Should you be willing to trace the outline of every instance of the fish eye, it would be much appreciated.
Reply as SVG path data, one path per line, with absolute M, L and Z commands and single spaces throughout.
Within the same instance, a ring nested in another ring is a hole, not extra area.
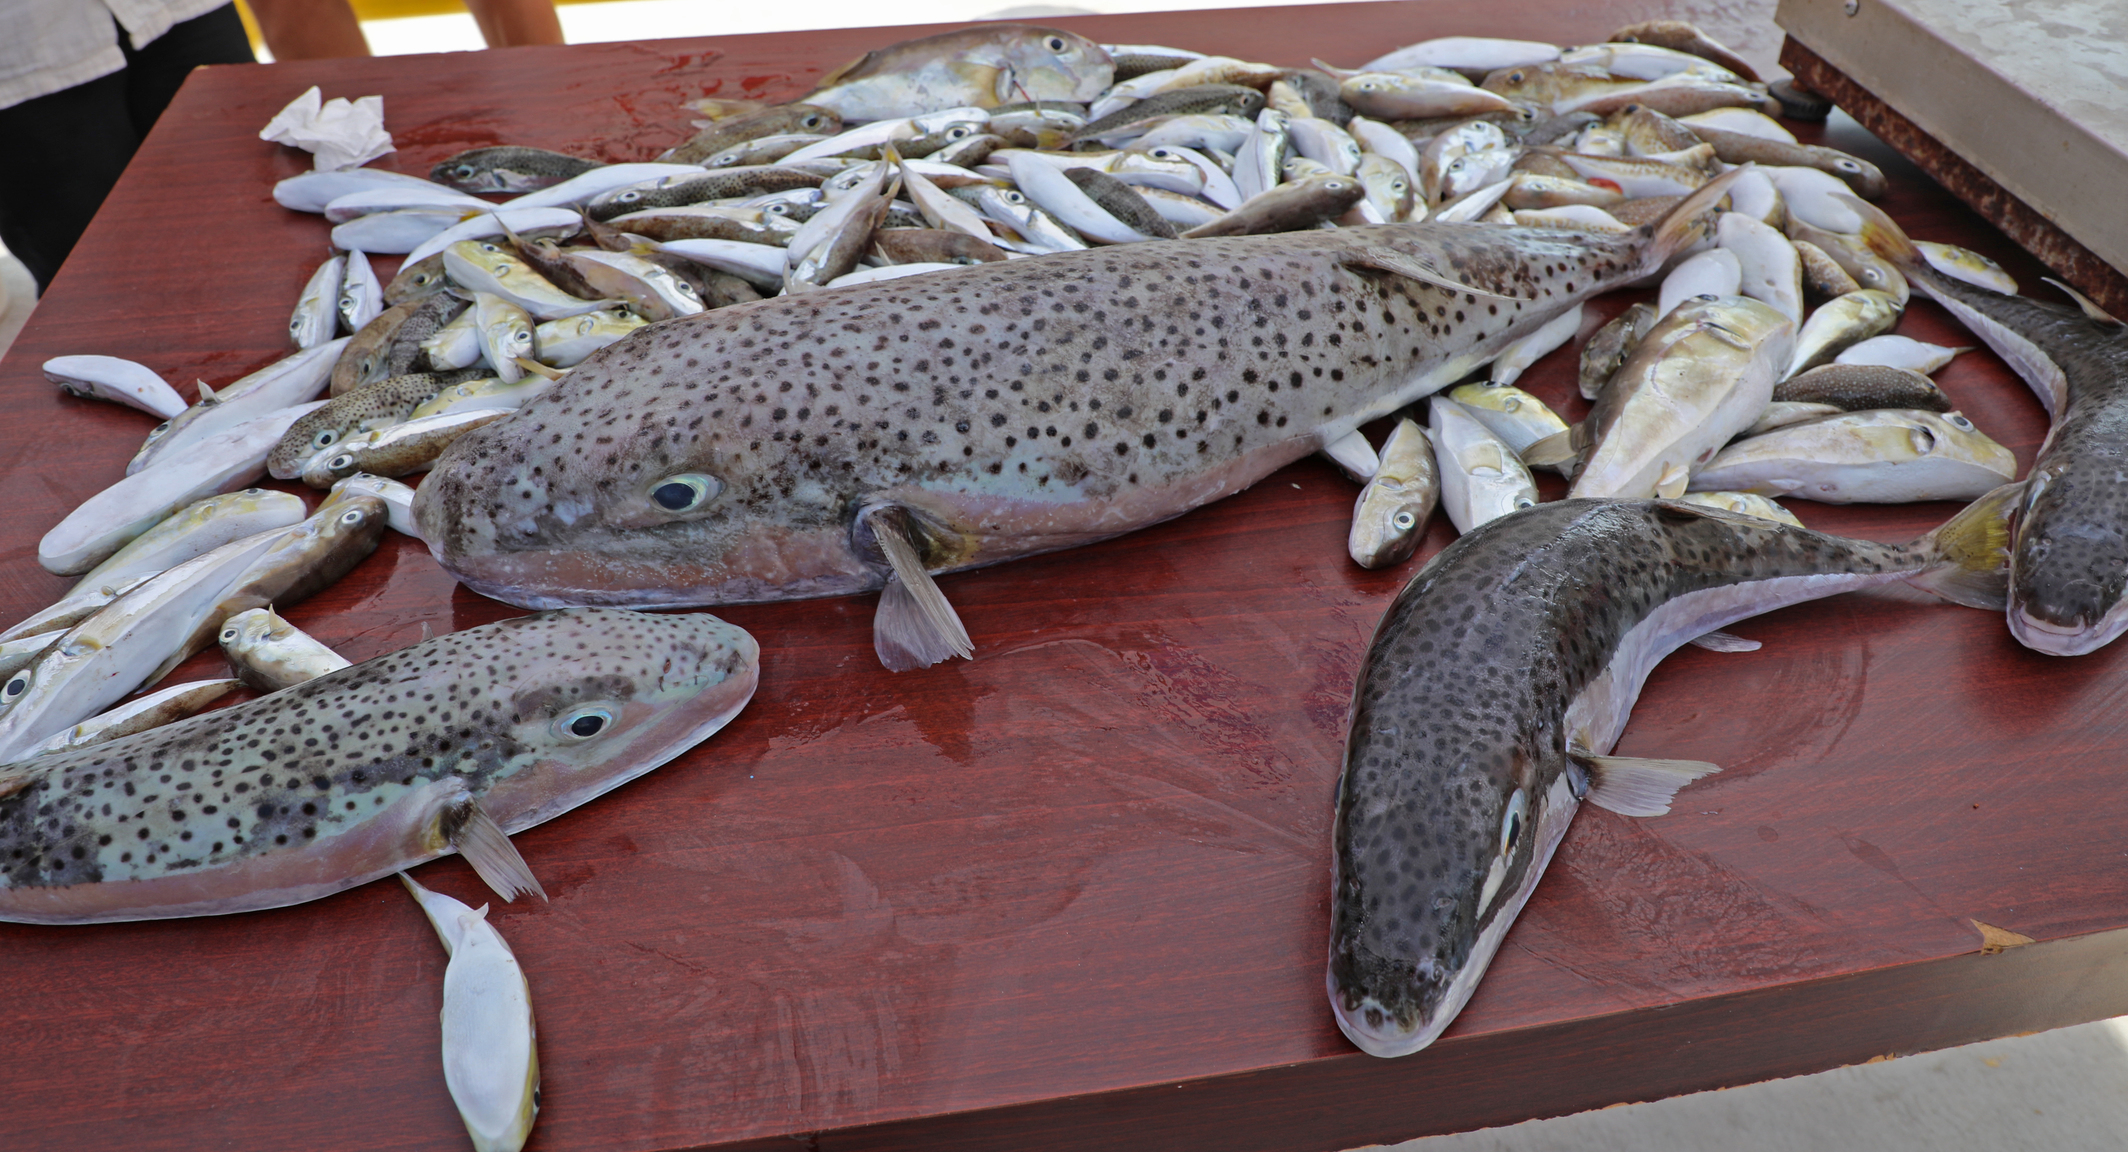
M 319 431 L 313 438 L 313 447 L 320 449 L 329 446 L 339 438 L 336 429 L 327 428 Z
M 1067 46 L 1066 42 L 1063 38 L 1056 36 L 1051 36 L 1046 39 L 1045 44 L 1049 51 L 1054 52 L 1063 52 Z
M 480 245 L 480 249 L 485 252 L 496 254 L 500 254 L 503 250 L 500 246 L 490 242 L 485 242 Z
M 1945 417 L 1946 421 L 1955 427 L 1963 431 L 1974 431 L 1974 426 L 1968 419 L 1957 413 L 1951 413 Z
M 1016 190 L 1006 190 L 1001 195 L 1004 200 L 1009 204 L 1019 205 L 1027 202 L 1024 194 Z
M 613 719 L 612 713 L 604 707 L 592 706 L 575 709 L 562 715 L 553 724 L 554 734 L 566 740 L 584 740 L 597 736 L 611 726 Z
M 170 427 L 170 422 L 166 421 L 153 429 L 146 438 L 147 442 L 152 442 L 167 433 Z
M 426 271 L 415 274 L 414 282 L 418 285 L 425 285 L 433 282 L 438 279 L 440 274 L 430 271 Z
M 334 456 L 328 461 L 326 466 L 328 470 L 336 471 L 353 466 L 354 460 L 352 454 L 343 452 Z
M 1407 508 L 1395 513 L 1391 521 L 1394 528 L 1400 532 L 1408 532 L 1416 526 L 1417 520 L 1415 514 Z
M 1520 840 L 1526 824 L 1528 803 L 1526 790 L 1519 788 L 1511 796 L 1503 822 L 1501 832 L 1501 855 L 1508 856 L 1514 852 Z
M 303 317 L 299 316 L 291 319 L 289 326 L 291 332 L 299 331 L 303 323 Z
M 799 121 L 799 126 L 806 128 L 815 128 L 821 126 L 824 122 L 823 118 L 818 114 L 808 114 Z
M 618 202 L 627 203 L 631 203 L 641 198 L 641 192 L 638 190 L 630 190 L 619 194 L 616 198 Z
M 346 525 L 353 525 L 361 523 L 365 518 L 363 511 L 358 508 L 348 510 L 339 517 L 339 522 Z
M 652 490 L 651 500 L 661 508 L 671 513 L 684 513 L 694 510 L 712 500 L 721 492 L 722 484 L 715 477 L 699 474 L 685 474 L 665 479 Z
M 766 206 L 764 210 L 767 214 L 779 216 L 788 216 L 792 210 L 789 204 L 780 202 Z
M 230 626 L 222 631 L 220 637 L 220 643 L 225 644 L 232 643 L 238 639 L 239 635 L 239 629 L 235 626 Z M 9 687 L 12 688 L 12 681 Z
M 1534 506 L 1535 501 L 1525 496 L 1526 497 L 1518 497 L 1515 503 L 1516 510 L 1526 509 Z
M 32 676 L 30 670 L 23 670 L 8 680 L 4 686 L 0 686 L 0 704 L 12 703 L 23 695 L 30 687 Z
M 1521 83 L 1526 79 L 1526 75 L 1522 70 L 1517 70 L 1507 75 L 1506 82 L 1511 83 Z
M 957 141 L 962 140 L 973 134 L 974 130 L 970 125 L 955 125 L 947 130 L 945 134 L 948 141 Z

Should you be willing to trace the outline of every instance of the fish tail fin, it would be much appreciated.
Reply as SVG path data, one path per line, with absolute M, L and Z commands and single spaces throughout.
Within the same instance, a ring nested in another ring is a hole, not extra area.
M 1907 581 L 1945 600 L 1965 606 L 2003 612 L 2007 604 L 2012 517 L 2024 494 L 2024 482 L 2002 485 L 1983 496 L 1916 543 L 1916 547 L 1935 553 L 1939 561 Z
M 1754 169 L 1754 165 L 1747 163 L 1720 176 L 1690 194 L 1661 219 L 1641 228 L 1650 254 L 1650 267 L 1659 267 L 1680 251 L 1708 234 L 1710 213 L 1743 173 Z
M 1833 192 L 1833 197 L 1857 212 L 1863 222 L 1860 236 L 1870 249 L 1906 273 L 1929 267 L 1926 258 L 1920 249 L 1889 216 L 1873 204 L 1845 192 Z

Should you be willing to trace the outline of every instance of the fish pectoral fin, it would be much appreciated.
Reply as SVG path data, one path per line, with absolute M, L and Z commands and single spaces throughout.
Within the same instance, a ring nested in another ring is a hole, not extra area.
M 878 53 L 869 51 L 822 76 L 817 82 L 813 91 L 817 93 L 825 90 L 864 68 Z
M 494 892 L 507 902 L 513 901 L 519 894 L 530 893 L 547 902 L 548 896 L 505 832 L 476 800 L 469 799 L 456 811 L 457 827 L 446 837 Z
M 1380 460 L 1375 450 L 1362 433 L 1356 430 L 1322 447 L 1321 452 L 1355 482 L 1364 483 L 1373 477 L 1380 467 Z
M 1433 268 L 1417 258 L 1382 245 L 1366 245 L 1339 253 L 1338 260 L 1347 266 L 1399 275 L 1453 291 L 1500 299 L 1517 299 L 1513 296 L 1471 284 Z
M 1590 785 L 1586 800 L 1610 811 L 1626 816 L 1647 817 L 1667 814 L 1676 792 L 1690 782 L 1718 771 L 1718 766 L 1708 762 L 1602 756 L 1583 752 L 1569 755 L 1587 769 Z
M 972 660 L 972 643 L 960 618 L 928 572 L 909 537 L 907 516 L 898 509 L 880 508 L 865 515 L 893 572 L 883 590 L 874 621 L 875 651 L 888 670 L 901 671 L 927 667 L 954 656 Z
M 1756 651 L 1762 647 L 1762 643 L 1718 630 L 1707 633 L 1687 642 L 1692 645 L 1716 652 L 1733 653 Z
M 1568 463 L 1576 459 L 1579 454 L 1572 444 L 1573 429 L 1569 428 L 1560 432 L 1547 436 L 1528 445 L 1520 454 L 1525 465 L 1535 467 L 1551 467 Z
M 1667 467 L 1656 483 L 1656 496 L 1665 499 L 1675 499 L 1683 495 L 1687 488 L 1690 477 L 1689 471 L 1684 465 L 1672 464 Z
M 2053 286 L 2071 298 L 2088 318 L 2097 322 L 2120 326 L 2123 322 L 2106 311 L 2094 301 L 2076 289 L 2061 281 L 2050 277 L 2042 277 L 2043 281 Z

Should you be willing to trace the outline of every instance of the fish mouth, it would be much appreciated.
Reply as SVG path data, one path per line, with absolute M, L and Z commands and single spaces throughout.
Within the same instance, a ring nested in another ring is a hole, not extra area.
M 1409 1028 L 1399 1025 L 1395 1014 L 1372 995 L 1363 997 L 1356 1006 L 1347 1008 L 1334 971 L 1326 975 L 1327 989 L 1338 1028 L 1353 1044 L 1369 1055 L 1384 1058 L 1406 1056 L 1430 1045 L 1455 1017 L 1455 1011 L 1431 1013 Z
M 2110 643 L 2128 629 L 2128 600 L 2117 604 L 2094 624 L 2065 625 L 2037 618 L 2024 606 L 2013 605 L 2007 616 L 2008 627 L 2015 639 L 2031 650 L 2056 656 L 2073 656 L 2087 654 Z

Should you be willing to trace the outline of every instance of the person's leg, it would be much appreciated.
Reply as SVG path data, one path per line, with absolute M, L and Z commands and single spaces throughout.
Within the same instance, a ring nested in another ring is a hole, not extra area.
M 263 39 L 277 61 L 370 56 L 371 52 L 348 0 L 247 0 L 259 24 Z
M 122 71 L 0 110 L 0 140 L 7 141 L 8 161 L 0 166 L 0 240 L 30 270 L 41 292 L 47 286 L 128 163 L 139 142 L 129 114 L 126 74 Z
M 465 0 L 468 9 L 474 17 L 488 47 L 564 44 L 564 40 L 553 0 Z
M 176 25 L 145 47 L 136 50 L 122 33 L 119 41 L 129 66 L 120 74 L 126 78 L 127 98 L 132 124 L 139 137 L 144 138 L 194 66 L 256 62 L 233 3 Z

